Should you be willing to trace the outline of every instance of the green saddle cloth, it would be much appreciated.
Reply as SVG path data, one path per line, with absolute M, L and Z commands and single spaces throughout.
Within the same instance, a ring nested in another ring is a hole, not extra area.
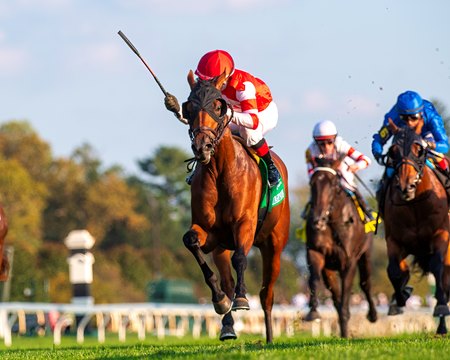
M 263 180 L 262 183 L 262 193 L 260 205 L 260 213 L 262 209 L 267 209 L 267 212 L 271 212 L 274 207 L 282 203 L 285 197 L 285 188 L 283 179 L 281 178 L 277 185 L 273 187 L 269 187 L 268 180 L 268 170 L 264 160 L 260 158 L 258 164 L 261 174 Z

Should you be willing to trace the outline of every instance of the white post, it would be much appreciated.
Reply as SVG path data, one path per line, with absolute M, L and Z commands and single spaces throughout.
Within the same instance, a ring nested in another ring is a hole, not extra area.
M 94 262 L 94 257 L 92 253 L 87 251 L 93 247 L 95 240 L 87 230 L 73 230 L 68 235 L 64 241 L 65 245 L 70 249 L 71 253 L 68 259 L 69 267 L 69 273 L 70 281 L 73 287 L 73 292 L 72 303 L 82 305 L 92 305 L 94 302 L 90 291 L 90 287 L 93 280 L 93 271 L 92 266 Z
M 93 269 L 94 257 L 92 253 L 87 251 L 93 247 L 95 240 L 87 230 L 72 230 L 65 239 L 64 242 L 70 251 L 70 255 L 68 259 L 69 267 L 69 278 L 72 285 L 73 291 L 72 303 L 77 305 L 90 306 L 94 305 L 94 300 L 91 294 L 91 285 L 93 281 Z M 85 314 L 75 314 L 76 327 L 82 326 L 82 320 Z M 87 327 L 86 327 L 86 332 L 91 330 Z M 78 329 L 77 331 L 78 336 L 80 337 Z

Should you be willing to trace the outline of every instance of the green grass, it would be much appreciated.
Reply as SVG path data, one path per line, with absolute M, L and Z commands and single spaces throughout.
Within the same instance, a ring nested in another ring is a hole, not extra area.
M 151 337 L 142 342 L 130 335 L 125 344 L 112 337 L 108 337 L 105 344 L 99 345 L 94 337 L 88 337 L 83 345 L 77 344 L 74 336 L 64 336 L 60 346 L 53 346 L 51 337 L 14 337 L 12 347 L 8 348 L 0 344 L 0 359 L 76 359 L 204 359 L 336 359 L 437 359 L 447 359 L 450 351 L 450 337 L 438 337 L 428 334 L 416 334 L 383 338 L 374 338 L 346 340 L 334 337 L 320 338 L 313 338 L 300 335 L 290 338 L 276 338 L 273 344 L 267 345 L 260 336 L 241 336 L 237 341 L 225 342 L 207 338 L 196 339 L 188 338 L 177 339 L 172 337 L 161 340 Z

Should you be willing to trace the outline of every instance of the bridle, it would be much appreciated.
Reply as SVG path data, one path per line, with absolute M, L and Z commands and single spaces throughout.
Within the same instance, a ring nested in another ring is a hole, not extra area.
M 413 167 L 416 171 L 416 175 L 412 183 L 413 185 L 417 185 L 421 181 L 427 156 L 427 151 L 422 145 L 422 138 L 413 131 L 414 130 L 407 128 L 401 128 L 394 138 L 393 143 L 389 152 L 389 157 L 393 164 L 394 171 L 397 182 L 399 181 L 399 171 L 403 165 L 408 165 Z M 419 145 L 421 148 L 418 155 L 414 154 L 411 147 L 415 144 Z
M 332 191 L 333 195 L 337 189 L 335 188 L 339 186 L 340 173 L 333 168 L 321 166 L 317 166 L 314 170 L 313 174 L 311 178 L 310 183 L 311 188 L 317 180 L 317 176 L 321 176 L 319 173 L 327 172 L 333 175 L 334 179 L 331 180 Z M 329 199 L 327 208 L 322 210 L 319 216 L 313 219 L 314 223 L 318 225 L 323 224 L 330 224 L 330 217 L 334 210 L 334 203 L 333 199 Z M 311 215 L 315 214 L 314 213 L 314 203 L 312 203 L 311 211 Z
M 221 92 L 215 87 L 214 83 L 216 79 L 208 80 L 203 80 L 199 79 L 192 90 L 188 98 L 188 101 L 182 104 L 183 115 L 188 121 L 190 127 L 189 130 L 189 135 L 191 140 L 191 144 L 193 147 L 195 139 L 198 135 L 203 134 L 209 138 L 212 148 L 210 153 L 214 154 L 214 149 L 221 140 L 227 126 L 231 120 L 232 116 L 230 116 L 227 122 L 227 110 L 229 106 L 223 98 Z M 194 121 L 202 111 L 207 113 L 218 125 L 215 129 L 208 126 L 201 126 L 194 128 L 192 128 Z M 216 101 L 220 101 L 220 111 L 218 114 L 215 109 Z

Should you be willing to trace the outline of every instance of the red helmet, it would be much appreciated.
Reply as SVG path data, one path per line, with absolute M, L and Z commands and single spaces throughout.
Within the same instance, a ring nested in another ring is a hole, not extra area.
M 200 79 L 205 80 L 210 80 L 220 75 L 225 71 L 229 77 L 234 71 L 234 63 L 233 59 L 229 53 L 223 50 L 215 50 L 209 52 L 202 56 L 199 62 L 195 73 Z

